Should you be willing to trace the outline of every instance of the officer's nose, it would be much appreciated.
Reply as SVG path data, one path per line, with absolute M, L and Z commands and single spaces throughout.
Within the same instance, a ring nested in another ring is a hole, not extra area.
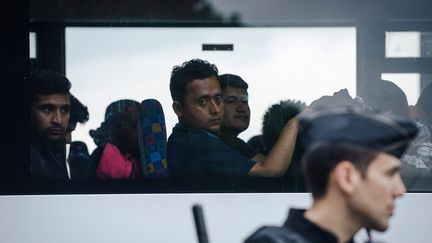
M 400 176 L 399 176 L 395 191 L 395 197 L 399 197 L 403 196 L 406 192 L 406 188 Z

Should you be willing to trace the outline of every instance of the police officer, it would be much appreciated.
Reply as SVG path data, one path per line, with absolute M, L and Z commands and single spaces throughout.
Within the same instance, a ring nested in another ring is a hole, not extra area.
M 291 209 L 288 218 L 282 227 L 262 227 L 247 239 L 246 243 L 265 242 L 353 242 L 354 235 L 362 228 L 384 231 L 389 227 L 389 218 L 393 215 L 395 208 L 395 199 L 403 195 L 406 190 L 400 176 L 401 164 L 399 160 L 408 144 L 417 133 L 417 127 L 409 121 L 390 117 L 375 113 L 364 113 L 346 109 L 336 109 L 311 112 L 303 116 L 300 121 L 304 141 L 307 149 L 302 162 L 303 169 L 309 189 L 312 193 L 313 203 L 308 210 Z

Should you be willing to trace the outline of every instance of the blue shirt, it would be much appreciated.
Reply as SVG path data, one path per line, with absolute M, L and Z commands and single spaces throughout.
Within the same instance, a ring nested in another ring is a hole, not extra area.
M 246 176 L 256 162 L 241 155 L 240 153 L 231 148 L 215 135 L 204 130 L 191 128 L 187 127 L 179 122 L 173 129 L 172 133 L 168 139 L 168 152 L 167 159 L 170 170 L 173 177 L 197 177 L 220 176 L 237 177 Z

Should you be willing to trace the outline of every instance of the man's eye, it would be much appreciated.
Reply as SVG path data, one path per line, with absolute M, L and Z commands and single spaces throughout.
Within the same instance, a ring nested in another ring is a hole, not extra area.
M 242 97 L 240 98 L 241 102 L 246 103 L 248 103 L 248 97 L 246 96 L 244 97 Z
M 223 101 L 226 103 L 233 103 L 237 100 L 234 98 L 227 98 Z
M 51 112 L 51 108 L 49 107 L 40 107 L 39 110 L 44 113 L 48 113 Z
M 70 112 L 68 111 L 70 110 L 69 107 L 63 107 L 65 108 L 61 108 L 61 112 L 65 114 Z
M 200 105 L 206 105 L 207 103 L 207 99 L 199 99 L 198 102 Z
M 214 99 L 216 103 L 221 103 L 223 101 L 223 97 L 221 96 L 216 96 Z

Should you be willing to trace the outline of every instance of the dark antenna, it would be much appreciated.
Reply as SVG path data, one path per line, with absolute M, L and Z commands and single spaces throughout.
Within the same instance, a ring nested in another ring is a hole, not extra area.
M 198 238 L 198 242 L 201 243 L 209 243 L 208 237 L 203 214 L 203 210 L 201 206 L 199 204 L 195 204 L 192 208 L 195 222 L 196 230 Z

